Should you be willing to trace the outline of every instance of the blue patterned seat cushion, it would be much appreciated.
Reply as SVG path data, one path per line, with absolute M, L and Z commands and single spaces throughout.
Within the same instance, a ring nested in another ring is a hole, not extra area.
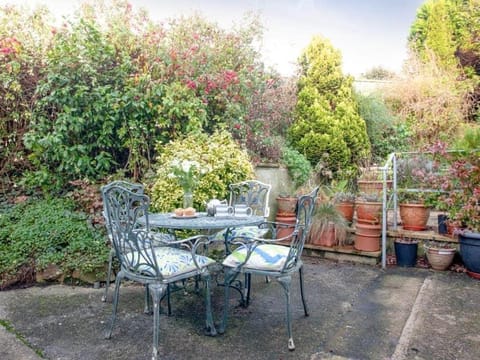
M 267 233 L 269 229 L 261 228 L 257 227 L 259 226 L 245 226 L 231 229 L 229 235 L 229 239 L 236 237 L 259 238 L 264 237 Z M 227 229 L 219 232 L 215 234 L 215 240 L 224 240 Z
M 279 271 L 283 269 L 291 247 L 272 244 L 261 244 L 254 249 L 250 257 L 244 267 L 252 269 L 272 271 Z M 227 267 L 236 267 L 245 261 L 247 253 L 247 249 L 244 245 L 235 250 L 223 261 L 223 265 Z
M 155 247 L 155 254 L 160 273 L 166 278 L 197 270 L 197 268 L 193 260 L 191 252 L 189 251 L 177 248 L 165 246 L 166 247 Z M 150 261 L 146 261 L 144 255 L 137 251 L 134 251 L 126 255 L 126 261 L 130 264 L 133 271 L 140 273 L 148 274 L 154 276 L 155 272 L 150 264 Z M 200 255 L 196 255 L 197 264 L 202 268 L 215 263 L 213 259 Z

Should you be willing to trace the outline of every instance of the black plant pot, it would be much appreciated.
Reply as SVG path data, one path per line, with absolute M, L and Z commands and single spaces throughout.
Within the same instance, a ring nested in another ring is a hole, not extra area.
M 478 274 L 480 277 L 480 233 L 472 232 L 467 232 L 459 234 L 460 252 L 463 262 L 467 270 L 474 273 Z
M 397 266 L 406 267 L 414 267 L 416 264 L 418 245 L 418 243 L 406 243 L 396 242 L 394 243 Z
M 446 221 L 448 220 L 448 216 L 445 214 L 438 214 L 438 233 L 441 234 L 448 234 Z

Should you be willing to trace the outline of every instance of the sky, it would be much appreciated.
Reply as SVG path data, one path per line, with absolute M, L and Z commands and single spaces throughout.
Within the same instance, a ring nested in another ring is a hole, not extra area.
M 394 72 L 400 72 L 407 55 L 407 39 L 410 27 L 415 18 L 417 9 L 426 0 L 129 0 L 134 8 L 145 8 L 153 20 L 161 21 L 182 15 L 190 15 L 196 12 L 225 28 L 241 23 L 245 14 L 250 11 L 258 13 L 265 28 L 262 47 L 262 54 L 265 64 L 273 67 L 283 75 L 291 75 L 295 73 L 297 59 L 314 35 L 320 35 L 329 39 L 334 47 L 342 53 L 343 72 L 357 77 L 376 66 L 380 66 Z M 10 3 L 34 6 L 39 3 L 46 4 L 58 18 L 69 14 L 77 8 L 80 0 L 0 0 L 0 5 Z

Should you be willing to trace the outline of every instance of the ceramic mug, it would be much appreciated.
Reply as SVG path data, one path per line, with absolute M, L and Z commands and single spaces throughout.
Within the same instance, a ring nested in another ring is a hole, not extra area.
M 234 215 L 238 217 L 247 217 L 252 215 L 253 213 L 253 209 L 244 204 L 239 204 L 234 206 Z
M 220 217 L 224 217 L 233 216 L 234 214 L 234 208 L 230 206 L 222 204 L 215 206 L 215 216 Z

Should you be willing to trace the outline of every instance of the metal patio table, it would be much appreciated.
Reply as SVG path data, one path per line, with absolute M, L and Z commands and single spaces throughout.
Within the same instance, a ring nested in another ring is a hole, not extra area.
M 219 217 L 213 216 L 208 216 L 206 212 L 199 212 L 195 215 L 190 217 L 182 216 L 184 217 L 177 216 L 173 213 L 149 213 L 148 215 L 150 228 L 163 228 L 169 231 L 182 230 L 210 230 L 232 229 L 237 227 L 252 226 L 257 226 L 265 222 L 265 218 L 262 216 L 253 215 L 240 217 L 232 215 Z M 246 275 L 245 284 L 238 280 L 238 284 L 232 284 L 231 287 L 239 292 L 241 297 L 240 304 L 248 307 L 250 291 L 249 292 L 250 279 Z M 229 253 L 228 241 L 229 231 L 226 231 L 224 241 L 227 254 Z M 145 220 L 143 217 L 138 219 L 141 224 Z

